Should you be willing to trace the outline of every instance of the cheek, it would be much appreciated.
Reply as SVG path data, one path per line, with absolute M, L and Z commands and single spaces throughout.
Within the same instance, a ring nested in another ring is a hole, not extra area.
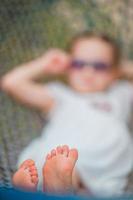
M 76 70 L 72 69 L 74 70 L 69 71 L 69 77 L 74 78 L 78 77 L 77 78 L 83 77 L 82 76 L 82 74 L 80 70 Z
M 103 73 L 99 73 L 101 74 L 97 74 L 95 77 L 96 83 L 102 85 L 110 83 L 112 80 L 112 76 L 109 75 L 111 74 Z

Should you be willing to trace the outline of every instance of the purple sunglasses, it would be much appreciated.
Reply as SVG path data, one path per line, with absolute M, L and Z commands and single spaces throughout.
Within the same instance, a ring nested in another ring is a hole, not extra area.
M 100 71 L 106 71 L 110 69 L 111 67 L 112 66 L 108 64 L 100 61 L 90 62 L 88 62 L 80 60 L 73 60 L 71 63 L 71 67 L 74 68 L 81 69 L 86 66 L 91 67 L 93 67 L 95 70 Z

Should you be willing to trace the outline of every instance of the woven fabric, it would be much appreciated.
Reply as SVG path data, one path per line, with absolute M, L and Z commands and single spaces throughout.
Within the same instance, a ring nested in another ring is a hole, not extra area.
M 38 137 L 41 132 L 42 127 L 45 123 L 45 119 L 38 113 L 34 111 L 29 110 L 21 106 L 17 105 L 6 95 L 1 92 L 0 93 L 0 145 L 0 186 L 4 185 L 8 187 L 12 186 L 11 185 L 11 178 L 13 173 L 16 169 L 16 164 L 19 154 L 22 150 L 30 141 L 36 137 Z

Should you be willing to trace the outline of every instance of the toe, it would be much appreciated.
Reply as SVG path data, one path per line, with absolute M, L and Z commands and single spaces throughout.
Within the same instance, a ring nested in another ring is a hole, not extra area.
M 34 175 L 34 176 L 31 177 L 32 182 L 35 184 L 39 183 L 38 182 L 38 177 Z
M 13 183 L 15 187 L 25 189 L 23 190 L 36 191 L 36 189 L 38 182 L 38 176 L 37 169 L 35 165 L 34 161 L 30 160 L 26 160 L 26 161 L 22 163 L 21 168 L 20 167 L 18 171 L 17 171 L 13 177 Z
M 67 157 L 69 153 L 69 147 L 67 145 L 63 145 L 65 146 L 62 146 L 63 151 L 63 155 L 65 155 Z
M 77 149 L 71 149 L 69 152 L 69 156 L 68 154 L 69 158 L 71 158 L 76 161 L 78 158 L 78 153 Z
M 51 152 L 51 156 L 53 157 L 56 156 L 56 150 L 54 148 Z
M 51 154 L 47 154 L 46 159 L 47 160 L 51 159 Z
M 33 175 L 37 175 L 38 173 L 37 172 L 37 168 L 35 167 L 33 167 L 29 169 L 30 174 Z
M 37 169 L 35 165 L 32 166 L 28 168 L 30 169 L 28 170 L 32 171 L 36 170 L 37 172 Z
M 63 152 L 63 150 L 61 146 L 59 146 L 56 148 L 56 152 L 59 154 L 62 154 Z
M 36 170 L 33 171 L 29 173 L 31 173 L 31 176 L 35 176 L 38 177 L 38 174 Z
M 35 162 L 33 160 L 29 159 L 25 160 L 20 166 L 20 168 L 26 168 L 30 166 L 35 165 Z

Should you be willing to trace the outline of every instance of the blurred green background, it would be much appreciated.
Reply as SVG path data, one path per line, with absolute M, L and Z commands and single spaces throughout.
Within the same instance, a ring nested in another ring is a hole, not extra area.
M 22 62 L 27 61 L 40 55 L 49 47 L 65 47 L 70 37 L 74 34 L 80 31 L 85 30 L 93 30 L 103 32 L 115 37 L 121 45 L 123 47 L 124 55 L 132 59 L 133 51 L 133 28 L 132 24 L 133 14 L 133 0 L 27 0 L 5 0 L 0 2 L 0 69 L 0 74 L 2 75 L 10 68 Z

